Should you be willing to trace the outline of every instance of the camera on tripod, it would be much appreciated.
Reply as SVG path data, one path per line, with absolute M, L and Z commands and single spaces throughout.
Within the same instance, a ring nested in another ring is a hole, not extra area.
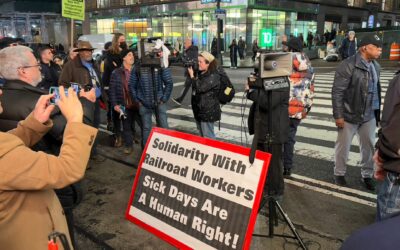
M 265 52 L 261 52 L 260 55 L 258 64 L 255 67 L 255 73 L 248 77 L 248 84 L 250 89 L 265 89 L 263 90 L 268 91 L 289 87 L 289 82 L 287 78 L 292 72 L 293 67 L 292 64 L 292 53 L 286 52 L 279 52 L 273 53 Z

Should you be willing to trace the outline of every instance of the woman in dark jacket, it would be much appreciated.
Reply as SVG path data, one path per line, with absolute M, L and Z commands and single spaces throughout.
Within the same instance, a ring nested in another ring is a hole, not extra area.
M 199 130 L 201 136 L 215 139 L 214 126 L 214 122 L 220 120 L 221 116 L 221 111 L 218 96 L 220 85 L 220 78 L 217 72 L 217 62 L 214 56 L 208 52 L 204 51 L 199 54 L 198 61 L 200 74 L 199 72 L 197 79 L 194 76 L 194 72 L 192 68 L 188 68 L 188 72 L 192 82 L 192 107 L 197 127 Z
M 231 64 L 231 68 L 237 68 L 237 62 L 238 46 L 236 40 L 237 39 L 233 39 L 231 45 L 229 46 L 230 52 L 230 58 Z
M 104 70 L 102 76 L 102 80 L 105 92 L 109 95 L 109 88 L 111 75 L 114 70 L 122 66 L 122 59 L 120 54 L 122 50 L 126 50 L 128 47 L 123 34 L 119 33 L 115 33 L 112 41 L 111 45 L 105 53 L 104 66 Z M 107 127 L 115 133 L 120 130 L 119 125 L 118 114 L 114 112 L 112 108 L 108 102 L 107 121 L 108 125 Z M 122 146 L 122 139 L 120 136 L 116 136 L 114 144 L 115 147 L 119 147 Z

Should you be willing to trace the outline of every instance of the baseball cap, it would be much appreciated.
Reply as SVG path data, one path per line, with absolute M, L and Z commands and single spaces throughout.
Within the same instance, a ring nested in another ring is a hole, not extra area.
M 369 34 L 365 36 L 364 36 L 359 43 L 359 47 L 365 46 L 369 44 L 372 44 L 376 46 L 381 48 L 382 46 L 382 40 L 377 36 L 379 35 L 373 34 Z

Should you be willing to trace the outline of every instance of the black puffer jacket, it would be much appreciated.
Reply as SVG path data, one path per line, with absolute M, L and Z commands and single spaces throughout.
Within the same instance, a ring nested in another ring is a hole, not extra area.
M 199 74 L 198 79 L 192 79 L 192 86 L 193 90 L 192 101 L 192 107 L 195 119 L 198 121 L 209 122 L 214 122 L 220 120 L 221 116 L 221 110 L 218 98 L 218 95 L 220 87 L 220 76 L 216 72 L 210 73 L 208 71 L 202 74 Z
M 104 66 L 104 71 L 102 75 L 102 82 L 105 89 L 108 89 L 112 72 L 117 68 L 119 68 L 122 64 L 122 60 L 120 56 L 120 54 L 114 54 L 109 51 L 107 51 L 105 55 Z
M 337 68 L 332 89 L 332 98 L 333 116 L 335 119 L 344 118 L 345 121 L 354 124 L 362 123 L 364 119 L 364 115 L 367 103 L 369 71 L 362 61 L 361 54 L 357 52 L 357 54 L 348 58 L 341 63 Z M 378 88 L 379 108 L 381 105 L 381 88 L 379 79 L 380 77 L 380 66 L 376 61 L 372 61 L 376 70 L 378 79 L 377 88 Z M 380 120 L 380 109 L 375 110 L 375 118 L 378 123 Z

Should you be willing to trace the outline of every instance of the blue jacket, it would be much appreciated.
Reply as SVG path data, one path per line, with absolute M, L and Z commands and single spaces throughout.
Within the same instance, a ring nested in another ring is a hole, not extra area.
M 172 91 L 173 85 L 171 70 L 168 68 L 158 69 L 158 73 L 153 77 L 155 77 L 157 97 L 154 98 L 154 93 L 152 80 L 151 67 L 142 67 L 139 65 L 134 65 L 134 68 L 132 70 L 129 82 L 129 87 L 134 101 L 139 102 L 147 108 L 155 108 L 155 99 L 159 103 L 161 102 L 166 103 L 169 99 Z
M 123 92 L 123 82 L 121 77 L 124 76 L 125 78 L 125 72 L 123 67 L 119 67 L 114 70 L 113 71 L 111 75 L 109 89 L 109 99 L 112 108 L 117 105 L 125 105 L 125 102 Z

